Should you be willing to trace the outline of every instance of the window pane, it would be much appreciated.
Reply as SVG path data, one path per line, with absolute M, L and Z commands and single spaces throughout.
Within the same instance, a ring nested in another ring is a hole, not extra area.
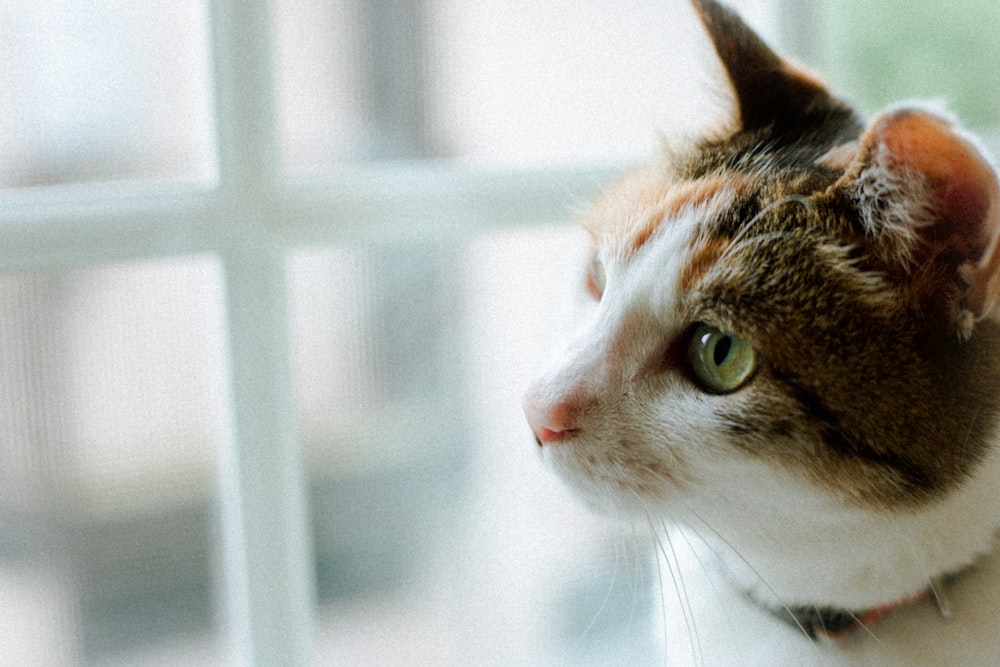
M 583 234 L 572 228 L 495 234 L 455 247 L 435 243 L 331 248 L 298 252 L 291 263 L 291 297 L 301 421 L 307 450 L 316 540 L 318 599 L 317 664 L 325 664 L 656 664 L 649 546 L 629 534 L 624 538 L 577 504 L 540 462 L 520 409 L 520 394 L 540 359 L 571 275 L 581 260 L 573 251 Z
M 425 46 L 428 30 L 425 0 L 382 0 L 378 2 L 351 1 L 278 0 L 275 4 L 277 23 L 277 65 L 283 163 L 294 174 L 324 169 L 348 161 L 423 157 L 436 153 L 426 134 Z
M 365 133 L 365 109 L 359 90 L 363 78 L 361 54 L 353 3 L 348 0 L 321 2 L 306 0 L 278 0 L 274 4 L 277 23 L 276 38 L 278 98 L 283 162 L 290 171 L 307 171 L 318 166 L 325 166 L 363 152 L 360 144 Z
M 689 116 L 698 97 L 690 71 L 694 67 L 691 8 L 655 0 L 619 3 L 566 0 L 540 3 L 523 0 L 511 3 L 494 0 L 474 3 L 451 0 L 439 2 L 435 66 L 435 119 L 441 140 L 456 154 L 482 160 L 516 164 L 629 158 L 649 154 L 657 145 L 657 132 Z
M 214 177 L 205 9 L 199 0 L 182 0 L 166 3 L 125 3 L 114 0 L 54 0 L 43 3 L 26 0 L 14 0 L 0 4 L 0 80 L 4 92 L 0 108 L 0 187 L 54 184 L 91 181 L 150 180 L 203 181 Z
M 924 0 L 823 0 L 817 3 L 815 24 L 822 49 L 818 55 L 824 73 L 840 88 L 871 112 L 891 103 L 918 98 L 940 100 L 960 116 L 964 123 L 980 127 L 1000 125 L 1000 42 L 1000 5 L 993 0 L 958 0 L 946 3 Z
M 696 28 L 690 3 L 649 0 L 609 3 L 596 0 L 482 0 L 388 0 L 384 2 L 283 0 L 277 3 L 280 106 L 285 167 L 294 173 L 330 168 L 348 161 L 421 157 L 450 157 L 497 165 L 533 165 L 588 161 L 615 161 L 649 155 L 658 148 L 661 132 L 700 127 L 717 91 L 701 78 L 707 44 Z M 749 20 L 770 35 L 775 22 L 776 0 L 744 0 L 738 4 Z
M 216 447 L 221 437 L 222 391 L 219 270 L 210 260 L 184 260 L 47 274 L 0 276 L 0 419 L 5 439 L 0 455 L 0 644 L 9 664 L 62 665 L 224 664 L 224 638 L 217 622 L 215 524 Z

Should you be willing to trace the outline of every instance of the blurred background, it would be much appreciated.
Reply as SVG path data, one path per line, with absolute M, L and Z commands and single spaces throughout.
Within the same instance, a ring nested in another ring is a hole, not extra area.
M 582 236 L 571 224 L 581 183 L 592 189 L 625 166 L 652 155 L 662 134 L 695 133 L 715 111 L 716 88 L 702 76 L 712 55 L 683 0 L 580 1 L 272 0 L 268 15 L 273 112 L 261 133 L 275 138 L 275 177 L 284 185 L 321 193 L 333 228 L 281 242 L 288 351 L 307 506 L 313 654 L 316 664 L 657 664 L 655 572 L 645 527 L 619 527 L 582 509 L 540 465 L 519 408 L 520 393 L 568 316 Z M 6 260 L 0 288 L 0 665 L 219 665 L 242 660 L 230 632 L 220 502 L 232 401 L 225 248 L 156 246 L 114 262 L 72 255 L 28 269 Z M 217 13 L 208 1 L 6 0 L 0 11 L 0 206 L 60 203 L 60 225 L 86 225 L 93 218 L 65 205 L 67 191 L 92 202 L 165 187 L 182 199 L 220 186 L 219 130 L 227 119 L 217 103 Z M 937 98 L 985 137 L 1000 137 L 1000 6 L 991 0 L 762 0 L 731 3 L 771 42 L 821 72 L 837 90 L 869 112 L 897 99 Z M 469 217 L 496 219 L 475 232 L 429 231 L 401 240 L 389 230 L 409 222 L 413 173 L 424 187 L 449 188 L 446 173 L 485 174 L 498 186 Z M 512 180 L 557 185 L 568 168 L 579 175 L 557 205 L 566 215 L 508 225 Z M 338 237 L 336 200 L 371 178 L 385 184 L 378 223 Z M 42 217 L 26 230 L 41 257 L 53 229 Z M 262 242 L 279 239 L 296 221 L 277 219 Z M 224 245 L 232 220 L 209 220 Z

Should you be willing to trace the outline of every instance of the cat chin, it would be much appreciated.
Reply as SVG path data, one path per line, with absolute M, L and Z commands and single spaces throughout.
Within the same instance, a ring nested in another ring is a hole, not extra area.
M 677 502 L 678 489 L 675 482 L 652 475 L 645 478 L 599 457 L 581 454 L 582 447 L 574 443 L 555 444 L 542 447 L 542 458 L 574 496 L 592 511 L 610 518 L 648 521 L 652 518 L 662 522 L 664 510 Z

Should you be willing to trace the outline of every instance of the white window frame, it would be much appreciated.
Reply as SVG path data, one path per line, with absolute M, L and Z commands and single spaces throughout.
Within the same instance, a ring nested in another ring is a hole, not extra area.
M 239 665 L 312 665 L 315 581 L 305 473 L 297 424 L 287 324 L 286 257 L 292 248 L 313 245 L 432 238 L 455 242 L 490 229 L 566 221 L 571 204 L 591 195 L 611 174 L 612 170 L 576 169 L 522 171 L 470 170 L 442 163 L 389 164 L 351 167 L 309 182 L 292 182 L 281 172 L 273 74 L 271 13 L 268 0 L 208 0 L 218 175 L 213 186 L 73 185 L 0 192 L 0 272 L 76 269 L 118 262 L 207 254 L 220 259 L 225 286 L 228 411 L 219 461 L 220 543 L 228 642 Z

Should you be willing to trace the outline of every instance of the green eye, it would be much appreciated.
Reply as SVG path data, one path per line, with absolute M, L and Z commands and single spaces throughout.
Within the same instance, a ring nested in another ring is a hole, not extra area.
M 716 327 L 702 323 L 696 327 L 690 343 L 689 353 L 695 376 L 706 390 L 716 393 L 727 393 L 735 391 L 743 386 L 749 381 L 757 367 L 757 353 L 747 340 L 724 332 Z

